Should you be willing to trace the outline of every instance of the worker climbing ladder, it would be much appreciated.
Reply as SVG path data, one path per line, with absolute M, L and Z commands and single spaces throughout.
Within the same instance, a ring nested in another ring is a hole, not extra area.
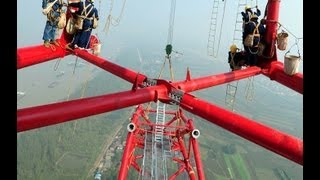
M 227 1 L 213 0 L 213 4 L 210 22 L 209 33 L 207 48 L 207 55 L 210 56 L 217 57 L 218 51 L 219 53 L 219 48 L 221 36 L 223 21 L 225 9 L 225 2 Z M 217 29 L 218 19 L 219 7 L 219 3 L 223 2 L 223 11 L 222 22 L 220 22 L 221 27 L 220 28 L 219 30 Z M 218 32 L 219 32 L 219 36 L 217 36 Z
M 239 49 L 243 49 L 242 36 L 243 29 L 244 25 L 243 23 L 242 16 L 241 12 L 245 10 L 245 8 L 248 4 L 248 0 L 238 0 L 238 4 L 236 13 L 236 19 L 234 31 L 233 38 L 233 44 L 236 44 L 237 46 L 238 47 L 242 47 Z
M 247 6 L 248 0 L 238 0 L 238 2 L 235 26 L 234 30 L 233 39 L 233 44 L 234 44 L 238 47 L 242 47 L 239 49 L 243 49 L 242 36 L 243 29 L 244 25 L 243 23 L 242 16 L 241 12 L 244 11 L 245 7 Z M 227 84 L 226 94 L 225 99 L 225 104 L 233 111 L 234 111 L 234 107 L 235 99 L 237 91 L 238 85 L 238 81 L 234 82 L 232 82 Z

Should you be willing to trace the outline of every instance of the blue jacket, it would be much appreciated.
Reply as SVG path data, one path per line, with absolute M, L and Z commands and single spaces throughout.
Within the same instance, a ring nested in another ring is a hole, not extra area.
M 241 13 L 243 17 L 242 18 L 244 22 L 248 22 L 250 19 L 250 15 L 252 15 L 253 14 L 252 10 L 251 9 L 247 9 L 246 12 L 241 12 Z M 261 14 L 261 12 L 258 8 L 256 13 L 255 11 L 254 14 L 257 15 L 259 17 Z
M 61 9 L 63 5 L 64 4 L 60 3 L 60 0 L 58 0 L 52 7 L 53 10 L 56 11 L 59 9 Z M 56 1 L 54 0 L 42 0 L 42 7 L 43 9 L 47 7 L 47 4 Z
M 99 19 L 98 11 L 97 10 L 94 6 L 93 3 L 89 2 L 90 1 L 85 0 L 84 6 L 83 7 L 83 2 L 68 4 L 71 5 L 73 7 L 77 7 L 79 8 L 78 11 L 74 12 L 78 15 L 86 16 L 84 15 L 87 14 L 87 16 L 86 20 L 85 18 L 84 20 L 83 25 L 83 30 L 85 30 L 89 28 L 92 28 L 93 23 L 92 20 L 88 19 L 87 19 L 88 18 L 90 18 L 94 16 Z M 90 10 L 92 6 L 93 9 L 90 11 Z M 86 13 L 90 12 L 89 11 L 91 12 L 88 14 Z
M 57 25 L 58 21 L 58 19 L 60 16 L 60 11 L 59 11 L 63 6 L 62 1 L 58 0 L 57 0 L 52 7 L 52 11 L 50 11 L 47 15 L 47 20 L 51 22 L 51 25 Z M 43 9 L 47 7 L 48 3 L 54 2 L 56 0 L 42 0 L 42 7 Z

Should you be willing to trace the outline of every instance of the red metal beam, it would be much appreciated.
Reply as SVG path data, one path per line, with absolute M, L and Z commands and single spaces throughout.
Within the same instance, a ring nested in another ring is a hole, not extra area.
M 33 65 L 45 62 L 51 60 L 59 58 L 63 58 L 65 56 L 70 54 L 70 52 L 68 52 L 64 49 L 60 47 L 54 46 L 53 47 L 57 49 L 53 50 L 51 48 L 47 48 L 42 45 L 37 45 L 39 46 L 34 46 L 22 48 L 17 49 L 17 69 L 19 69 Z
M 188 111 L 201 117 L 223 128 L 236 134 L 261 146 L 276 153 L 293 161 L 299 164 L 303 165 L 303 141 L 297 138 L 274 129 L 264 125 L 232 112 L 226 110 L 202 100 L 188 94 L 185 94 L 182 99 L 181 103 L 181 107 Z
M 168 86 L 163 85 L 156 86 L 140 89 L 135 93 L 131 91 L 89 98 L 39 106 L 18 110 L 18 132 L 41 127 L 64 122 L 106 112 L 147 102 L 160 98 L 168 99 Z M 200 89 L 215 85 L 224 82 L 227 80 L 244 78 L 260 72 L 260 68 L 255 67 L 251 67 L 246 70 L 242 70 L 218 75 L 195 79 L 191 81 L 176 83 L 177 86 L 187 91 L 191 91 Z M 126 71 L 127 73 L 122 73 L 124 79 L 130 81 L 134 80 L 131 76 L 137 75 L 134 72 L 108 62 L 96 56 L 90 55 L 89 53 L 80 51 L 80 54 L 82 54 L 86 57 L 94 59 L 95 63 L 99 62 L 99 65 L 107 69 L 109 64 L 113 72 L 117 73 L 121 71 Z M 122 97 L 124 106 L 118 106 L 119 103 L 117 99 Z M 145 77 L 140 75 L 140 82 Z M 108 106 L 105 105 L 109 102 Z
M 89 53 L 86 51 L 77 49 L 74 51 L 76 55 L 93 64 L 117 76 L 129 82 L 134 83 L 137 77 L 137 83 L 140 84 L 146 79 L 146 76 L 138 73 L 128 68 L 125 68 L 111 62 L 102 58 Z
M 199 147 L 198 141 L 195 138 L 191 137 L 190 137 L 193 149 L 194 157 L 196 164 L 197 171 L 198 177 L 199 180 L 205 180 L 205 176 L 203 166 L 201 159 Z M 193 122 L 194 121 L 190 120 L 188 122 L 191 129 L 195 129 L 194 124 L 193 126 Z
M 266 30 L 265 39 L 267 47 L 266 48 L 268 56 L 271 56 L 273 52 L 274 54 L 274 55 L 271 59 L 271 60 L 275 60 L 277 59 L 277 55 L 275 45 L 278 27 L 279 12 L 280 0 L 268 0 L 267 13 Z
M 186 147 L 185 149 L 184 140 L 180 135 L 176 138 L 178 138 L 178 142 L 180 146 L 180 150 L 184 159 L 185 169 L 188 173 L 189 177 L 191 180 L 195 180 L 196 178 L 195 173 L 190 163 L 190 157 L 188 157 Z
M 284 70 L 284 66 L 282 62 L 277 61 L 273 61 L 270 65 L 271 65 L 270 69 L 261 72 L 265 75 L 265 76 L 270 77 L 271 80 L 274 80 L 290 88 L 295 91 L 300 93 L 303 94 L 303 75 L 302 73 L 298 73 L 292 76 L 285 74 Z
M 217 85 L 219 85 L 237 80 L 238 80 L 250 77 L 261 73 L 261 69 L 259 67 L 253 66 L 254 67 L 249 67 L 245 69 L 241 70 L 239 70 L 221 74 L 208 76 L 199 78 L 192 79 L 191 81 L 183 81 L 175 83 L 172 84 L 185 92 L 189 92 L 198 90 L 210 87 Z
M 72 120 L 115 110 L 156 100 L 158 96 L 163 96 L 167 94 L 165 86 L 156 86 L 138 90 L 136 91 L 126 91 L 112 94 L 93 97 L 69 101 L 56 103 L 45 105 L 21 109 L 17 111 L 17 131 L 19 132 L 42 127 L 56 124 L 66 122 Z
M 126 180 L 127 175 L 130 167 L 131 162 L 130 161 L 132 155 L 133 157 L 133 155 L 132 151 L 134 150 L 135 132 L 128 132 L 126 141 L 126 145 L 124 150 L 121 162 L 120 170 L 118 176 L 118 180 Z M 136 109 L 136 111 L 132 116 L 131 122 L 137 125 L 138 120 L 139 116 L 143 111 L 143 109 L 141 105 L 139 105 Z M 137 167 L 139 167 L 138 165 Z

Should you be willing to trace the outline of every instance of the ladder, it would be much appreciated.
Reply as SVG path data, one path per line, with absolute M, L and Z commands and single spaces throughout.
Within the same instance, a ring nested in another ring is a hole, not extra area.
M 155 180 L 167 178 L 167 174 L 166 157 L 164 150 L 164 145 L 163 141 L 164 137 L 165 114 L 165 104 L 160 102 L 161 101 L 157 101 L 156 120 L 153 132 L 154 135 L 152 141 L 152 160 L 151 175 L 151 179 L 155 179 Z
M 238 0 L 238 4 L 236 13 L 236 19 L 233 37 L 233 44 L 238 45 L 236 46 L 240 49 L 243 49 L 242 36 L 244 25 L 244 23 L 242 19 L 242 15 L 241 12 L 245 10 L 244 9 L 248 2 L 247 1 L 249 0 Z M 225 99 L 225 103 L 233 112 L 234 110 L 234 106 L 237 89 L 238 85 L 238 81 L 234 82 L 232 82 L 227 84 L 227 87 Z
M 207 52 L 208 56 L 212 56 L 215 57 L 216 55 L 214 47 L 215 47 L 216 35 L 216 28 L 217 22 L 218 10 L 219 0 L 213 0 L 213 4 L 211 17 L 209 30 L 209 34 L 207 48 Z
M 248 78 L 248 80 L 245 91 L 245 96 L 247 101 L 253 101 L 254 97 L 254 76 L 252 76 Z
M 155 137 L 154 141 L 157 142 L 163 143 L 163 134 L 164 130 L 163 132 L 165 121 L 165 104 L 160 102 L 161 101 L 157 101 L 157 108 L 156 121 L 156 125 L 154 130 L 155 132 L 154 131 L 155 136 L 153 137 Z M 156 126 L 159 125 L 161 126 Z
M 244 9 L 248 2 L 247 1 L 249 0 L 238 0 L 238 4 L 237 9 L 236 19 L 234 31 L 233 38 L 233 44 L 236 44 L 238 48 L 239 47 L 242 47 L 238 49 L 243 49 L 242 36 L 242 34 L 244 26 L 242 18 L 242 16 L 241 12 L 245 10 Z
M 225 103 L 229 109 L 230 108 L 233 112 L 234 111 L 234 107 L 236 94 L 237 90 L 238 84 L 239 81 L 235 81 L 237 82 L 231 82 L 227 84 L 226 94 L 225 99 Z

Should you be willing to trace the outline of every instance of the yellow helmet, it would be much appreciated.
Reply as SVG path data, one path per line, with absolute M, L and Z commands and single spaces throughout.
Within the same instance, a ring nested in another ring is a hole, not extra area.
M 236 53 L 237 49 L 238 49 L 236 45 L 234 44 L 233 43 L 230 47 L 230 52 L 232 53 Z
M 245 12 L 247 9 L 251 9 L 250 5 L 246 5 L 245 8 Z

